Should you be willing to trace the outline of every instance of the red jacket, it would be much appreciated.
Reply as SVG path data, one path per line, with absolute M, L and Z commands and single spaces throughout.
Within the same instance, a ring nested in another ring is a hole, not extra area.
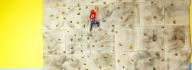
M 89 18 L 91 19 L 95 19 L 96 18 L 96 14 L 95 10 L 91 10 L 90 13 Z

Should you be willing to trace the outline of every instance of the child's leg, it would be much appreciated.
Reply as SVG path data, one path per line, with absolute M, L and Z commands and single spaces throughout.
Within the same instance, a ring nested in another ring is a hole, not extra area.
M 97 20 L 96 22 L 96 23 L 99 28 L 100 24 Z
M 91 23 L 90 30 L 91 32 L 94 25 L 94 23 Z
M 92 31 L 92 28 L 95 22 L 93 21 L 95 20 L 90 20 L 90 31 Z

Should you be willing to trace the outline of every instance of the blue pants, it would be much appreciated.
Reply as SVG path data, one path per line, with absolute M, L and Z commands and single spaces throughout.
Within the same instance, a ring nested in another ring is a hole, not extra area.
M 97 25 L 99 28 L 100 23 L 99 25 L 99 21 L 98 23 L 95 19 L 91 19 L 90 22 L 91 23 L 90 26 L 91 24 L 90 31 L 92 31 L 92 27 L 95 25 Z

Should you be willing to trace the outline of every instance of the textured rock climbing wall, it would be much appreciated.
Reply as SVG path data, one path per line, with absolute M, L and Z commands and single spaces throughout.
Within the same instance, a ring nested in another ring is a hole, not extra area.
M 43 0 L 43 25 L 44 59 L 44 70 L 189 70 L 190 47 L 189 36 L 189 0 Z M 89 31 L 90 26 L 88 17 L 90 9 L 95 9 L 97 12 L 97 19 L 100 23 L 100 27 L 94 27 L 92 32 Z

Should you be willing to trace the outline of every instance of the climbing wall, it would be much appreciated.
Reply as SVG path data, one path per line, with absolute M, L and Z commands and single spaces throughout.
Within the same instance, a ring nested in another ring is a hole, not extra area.
M 189 0 L 43 0 L 43 25 L 42 29 L 43 33 L 44 63 L 44 70 L 189 70 L 190 60 L 189 22 Z M 92 31 L 89 31 L 90 27 L 89 18 L 90 10 L 92 9 L 96 10 L 97 14 L 97 21 L 100 22 L 100 27 L 94 26 Z

